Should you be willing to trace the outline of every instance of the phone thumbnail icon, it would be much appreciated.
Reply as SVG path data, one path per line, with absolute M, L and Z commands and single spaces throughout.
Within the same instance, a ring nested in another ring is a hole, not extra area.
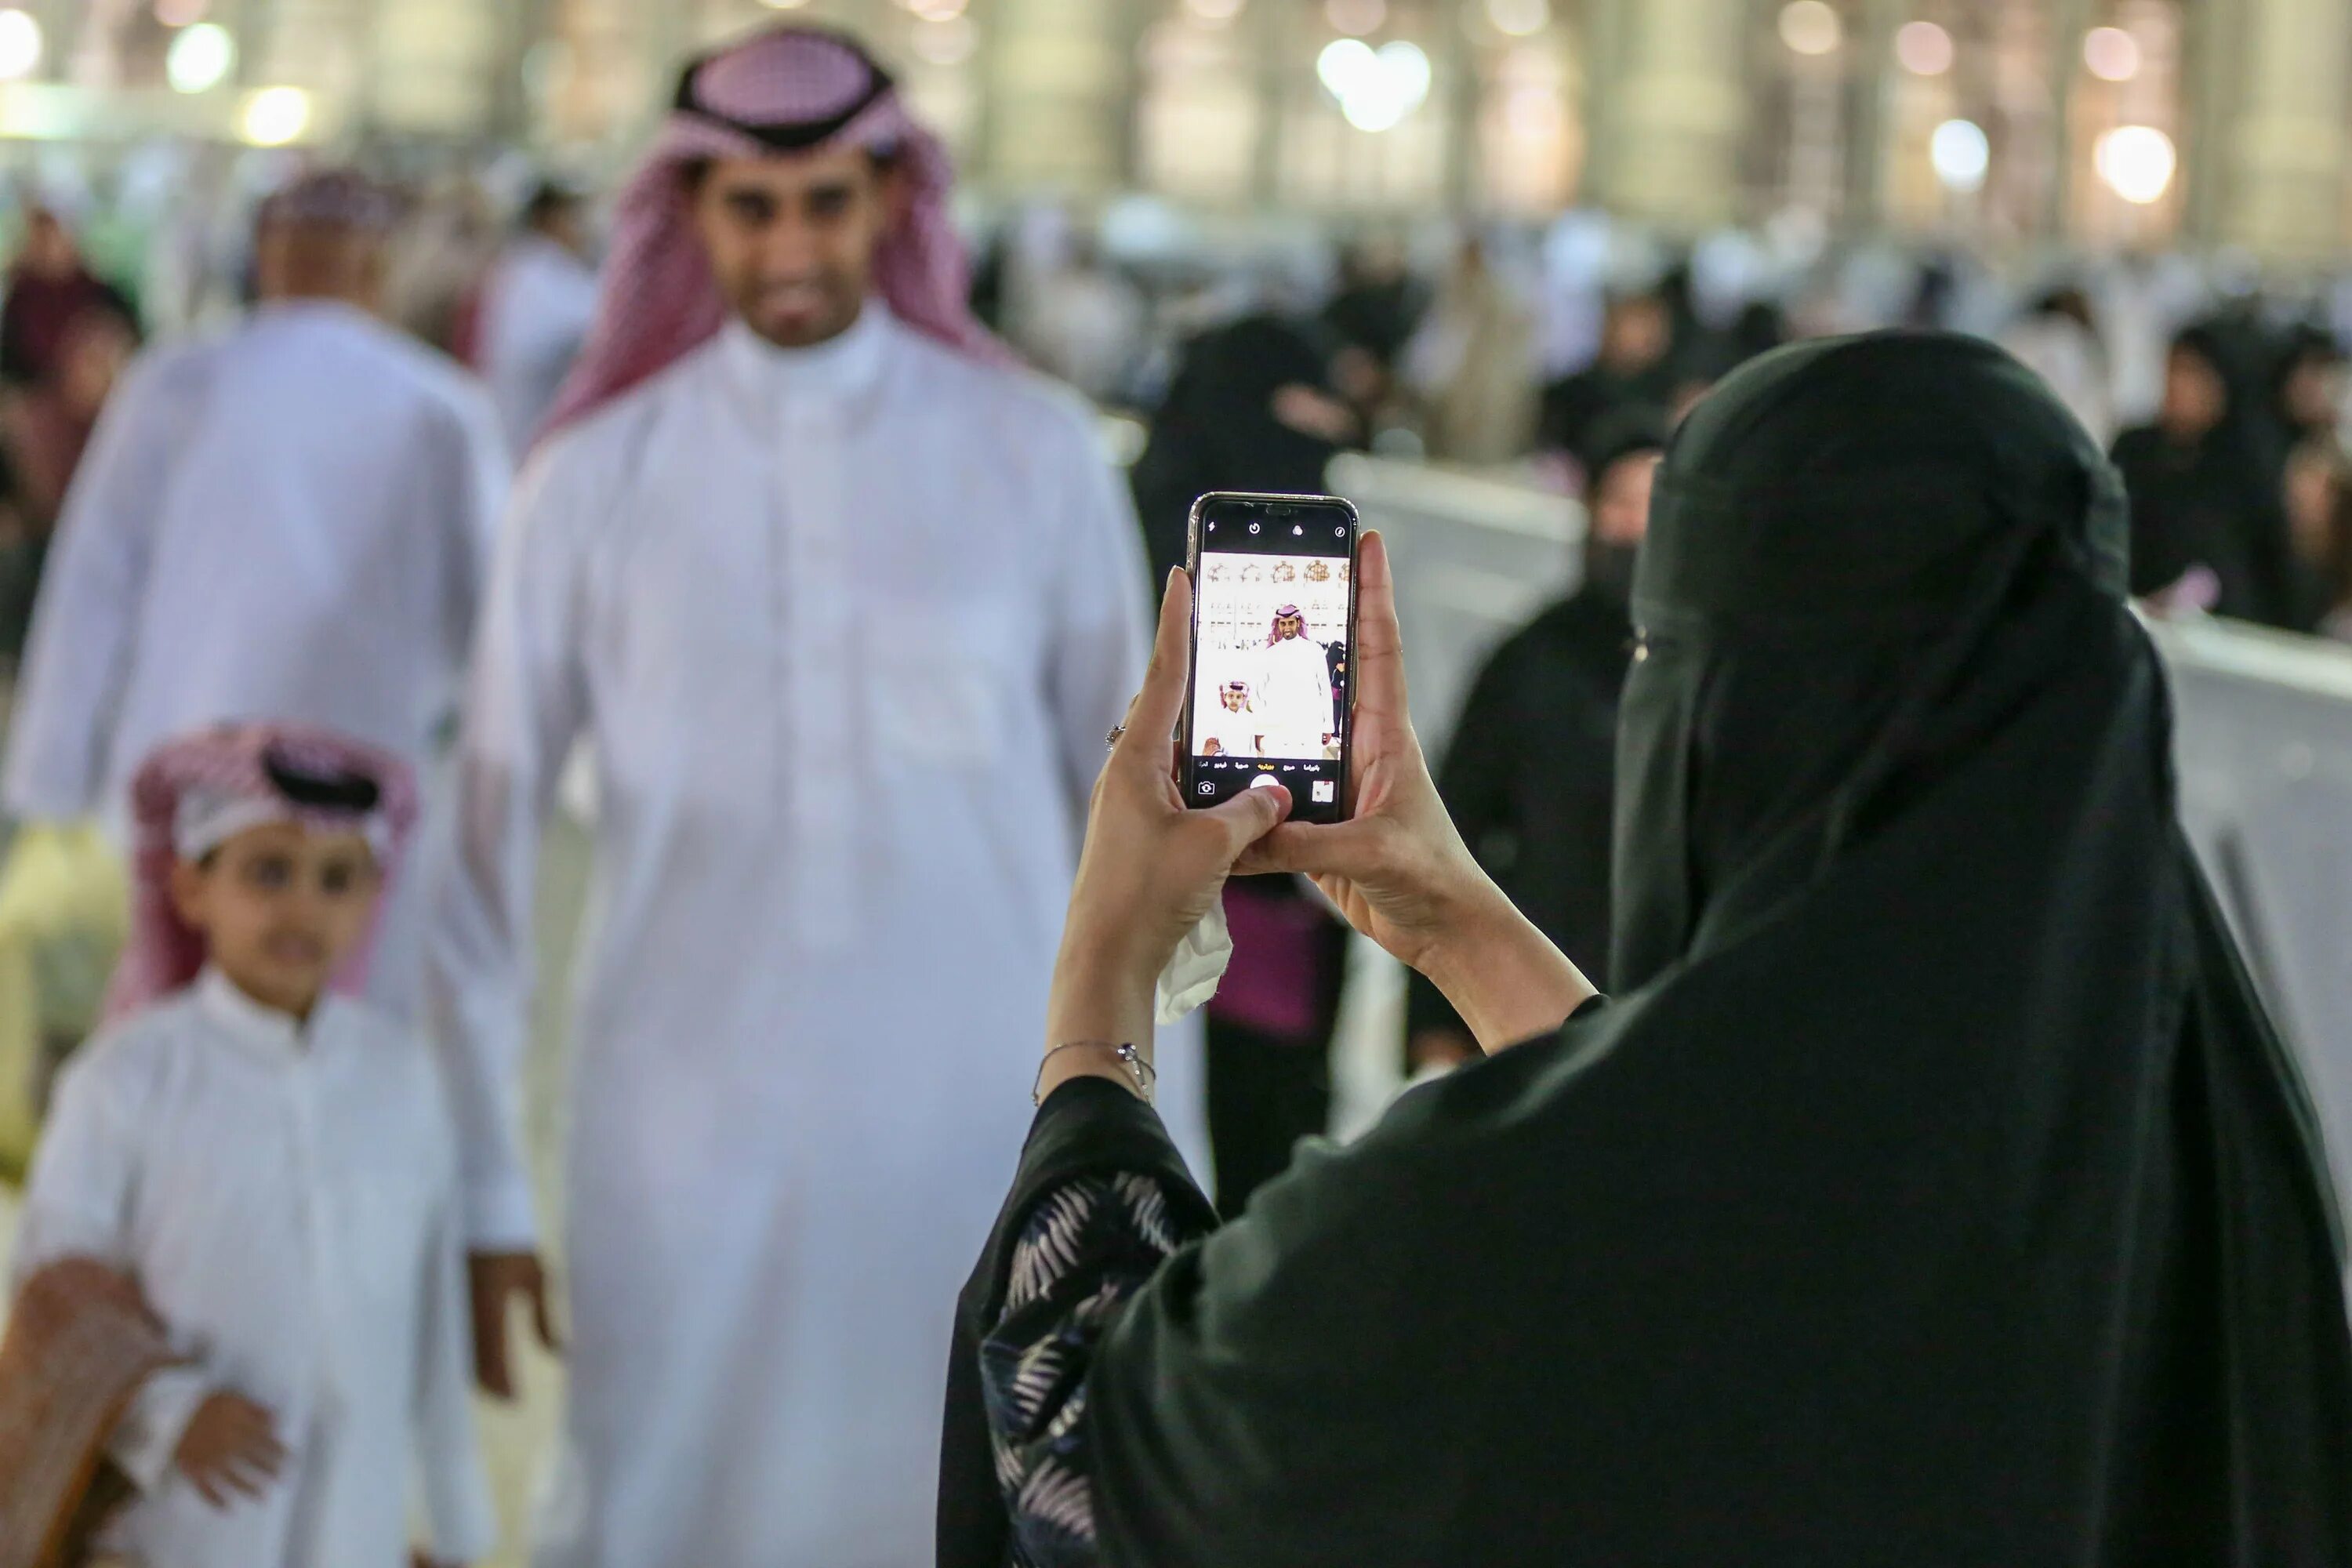
M 1314 781 L 1311 789 L 1312 801 L 1317 804 L 1333 804 L 1336 798 L 1336 782 L 1328 780 Z

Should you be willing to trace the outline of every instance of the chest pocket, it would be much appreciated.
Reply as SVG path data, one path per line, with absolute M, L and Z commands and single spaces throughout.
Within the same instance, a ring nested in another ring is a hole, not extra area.
M 919 766 L 969 771 L 995 763 L 1007 750 L 1006 639 L 992 617 L 974 608 L 909 598 L 882 600 L 864 631 L 872 699 L 870 711 L 878 748 L 885 757 Z

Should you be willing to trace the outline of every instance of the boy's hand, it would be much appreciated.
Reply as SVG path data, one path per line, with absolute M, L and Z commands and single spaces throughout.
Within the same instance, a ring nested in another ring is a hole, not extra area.
M 531 1252 L 474 1252 L 468 1258 L 468 1268 L 477 1381 L 487 1394 L 508 1402 L 517 1397 L 517 1381 L 509 1353 L 508 1316 L 510 1299 L 519 1294 L 530 1303 L 536 1337 L 550 1352 L 560 1353 L 562 1346 L 551 1321 L 547 1275 L 539 1257 Z
M 238 1497 L 259 1498 L 279 1472 L 287 1454 L 275 1434 L 273 1415 L 264 1407 L 236 1394 L 218 1392 L 207 1398 L 191 1419 L 174 1453 L 175 1466 L 214 1509 L 227 1510 Z

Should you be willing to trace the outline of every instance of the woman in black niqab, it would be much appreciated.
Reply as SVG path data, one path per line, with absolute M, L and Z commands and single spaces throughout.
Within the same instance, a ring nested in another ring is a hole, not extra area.
M 2048 392 L 1995 347 L 1942 334 L 1897 334 L 1800 344 L 1727 379 L 1677 433 L 1662 470 L 1633 602 L 1643 639 L 1622 710 L 1614 1001 L 1410 1095 L 1360 1143 L 1304 1157 L 1245 1212 L 1141 1277 L 1106 1327 L 1058 1342 L 1086 1408 L 1058 1436 L 1086 1487 L 1097 1558 L 1122 1568 L 1398 1564 L 2267 1565 L 2352 1563 L 2352 1374 L 2333 1200 L 2300 1079 L 2257 1003 L 2177 826 L 2164 676 L 2125 601 L 2126 503 L 2114 472 Z M 1113 1173 L 1158 1184 L 1178 1222 L 1209 1223 L 1147 1107 L 1114 1087 L 1080 1079 L 1045 1100 L 995 1243 L 964 1297 L 957 1378 L 1001 1342 L 1014 1238 L 1072 1179 Z M 1423 885 L 1453 859 L 1434 839 L 1407 852 L 1370 795 L 1351 825 L 1276 827 L 1244 861 L 1318 873 L 1378 937 L 1459 901 Z M 942 1562 L 991 1562 L 989 1448 L 950 1393 Z M 1357 736 L 1377 748 L 1373 629 L 1367 626 Z M 1410 773 L 1419 757 L 1401 720 L 1383 764 Z

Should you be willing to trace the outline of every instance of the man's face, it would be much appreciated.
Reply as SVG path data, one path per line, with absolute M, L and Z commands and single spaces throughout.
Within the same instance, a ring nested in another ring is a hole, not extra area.
M 1303 625 L 1300 617 L 1291 616 L 1278 617 L 1276 626 L 1276 640 L 1286 640 L 1303 636 Z
M 204 936 L 210 962 L 248 995 L 280 1011 L 306 1016 L 337 967 L 365 935 L 381 884 L 368 841 L 357 833 L 320 833 L 289 823 L 259 826 L 233 837 L 199 866 L 183 862 L 175 868 L 171 890 L 182 919 Z
M 1243 707 L 1243 693 L 1230 689 L 1226 689 L 1221 691 L 1221 698 L 1223 708 L 1229 712 L 1240 712 Z
M 1609 464 L 1599 477 L 1591 502 L 1591 536 L 1600 543 L 1629 547 L 1639 546 L 1644 535 L 1650 510 L 1654 477 L 1660 459 L 1659 452 L 1635 452 Z
M 856 321 L 869 288 L 876 251 L 897 199 L 897 183 L 862 149 L 794 155 L 719 160 L 709 165 L 694 192 L 695 221 L 719 286 L 734 312 L 760 336 L 782 348 L 805 347 L 833 339 Z

